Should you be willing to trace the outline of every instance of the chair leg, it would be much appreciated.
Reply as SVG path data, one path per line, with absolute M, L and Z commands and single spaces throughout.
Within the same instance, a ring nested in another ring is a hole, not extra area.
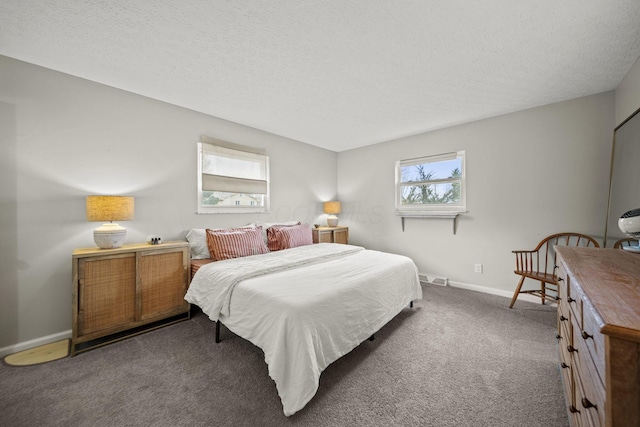
M 518 284 L 511 301 L 509 308 L 512 308 L 519 294 L 525 278 L 526 277 L 522 276 Z
M 545 283 L 544 281 L 540 281 L 541 287 L 541 295 L 542 305 L 545 305 L 546 297 L 546 288 Z

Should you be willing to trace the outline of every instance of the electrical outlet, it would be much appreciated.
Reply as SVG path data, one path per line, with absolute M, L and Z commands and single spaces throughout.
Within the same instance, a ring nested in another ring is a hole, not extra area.
M 483 265 L 481 264 L 476 264 L 475 263 L 474 268 L 475 273 L 483 273 Z

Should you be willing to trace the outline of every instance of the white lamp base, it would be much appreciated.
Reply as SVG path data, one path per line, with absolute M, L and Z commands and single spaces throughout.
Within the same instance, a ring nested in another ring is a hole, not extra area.
M 109 249 L 121 247 L 124 243 L 126 239 L 126 228 L 122 227 L 116 223 L 106 223 L 94 230 L 94 240 L 97 246 L 102 249 Z
M 327 218 L 327 225 L 330 227 L 334 227 L 338 226 L 338 221 L 339 223 L 338 217 L 334 215 L 329 215 Z

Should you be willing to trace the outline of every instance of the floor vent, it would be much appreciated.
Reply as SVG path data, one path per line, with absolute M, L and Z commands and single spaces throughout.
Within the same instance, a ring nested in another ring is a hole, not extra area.
M 423 274 L 419 274 L 419 278 L 420 282 L 443 286 L 447 286 L 448 284 L 448 278 L 434 276 Z

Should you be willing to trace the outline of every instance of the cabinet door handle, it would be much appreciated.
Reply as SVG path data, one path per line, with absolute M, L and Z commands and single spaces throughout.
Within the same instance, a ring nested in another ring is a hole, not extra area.
M 569 411 L 572 413 L 577 413 L 581 412 L 574 406 L 572 404 L 569 408 Z
M 561 368 L 565 369 L 570 367 L 568 366 L 570 365 L 565 364 L 567 363 L 562 362 L 561 364 Z
M 573 352 L 578 352 L 578 350 L 572 346 L 570 345 L 568 345 L 567 348 L 568 352 L 572 353 Z
M 568 297 L 567 300 L 569 303 L 572 303 L 576 301 L 576 300 L 570 297 Z
M 581 400 L 582 406 L 587 409 L 590 408 L 595 408 L 597 411 L 597 406 L 595 405 L 586 398 L 584 396 Z
M 560 276 L 557 280 L 559 281 L 557 282 L 561 282 L 565 280 L 561 277 Z
M 593 335 L 591 335 L 584 331 L 582 331 L 581 335 L 584 340 L 585 338 L 585 340 L 590 338 L 593 339 Z
M 565 321 L 570 320 L 562 315 L 560 317 L 560 321 Z
M 562 338 L 562 336 L 558 334 L 555 335 L 557 336 L 555 336 L 557 340 L 563 339 Z

